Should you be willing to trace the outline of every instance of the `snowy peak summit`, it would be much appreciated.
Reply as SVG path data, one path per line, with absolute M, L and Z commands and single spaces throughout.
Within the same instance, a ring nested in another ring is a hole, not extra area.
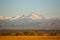
M 4 20 L 8 19 L 11 19 L 13 17 L 4 16 L 0 16 L 0 19 L 2 20 L 6 19 Z
M 43 19 L 57 19 L 52 17 L 41 15 L 39 15 L 33 12 L 32 13 L 28 15 L 24 15 L 20 16 L 18 15 L 14 17 L 10 17 L 4 16 L 0 16 L 0 21 L 2 19 L 3 20 L 7 19 L 8 20 L 13 20 L 18 19 L 29 18 L 34 20 Z
M 32 18 L 33 19 L 42 19 L 44 17 L 42 15 L 38 15 L 34 13 L 31 13 L 28 17 Z
M 17 19 L 21 17 L 22 16 L 17 15 L 12 19 Z

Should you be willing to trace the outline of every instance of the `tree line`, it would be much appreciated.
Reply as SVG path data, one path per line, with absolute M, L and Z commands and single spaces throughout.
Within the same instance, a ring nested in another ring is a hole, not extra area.
M 31 32 L 19 32 L 15 33 L 9 32 L 0 32 L 0 36 L 54 36 L 59 35 L 60 37 L 60 33 L 56 33 L 48 32 L 50 33 L 41 32 L 37 32 L 33 31 Z

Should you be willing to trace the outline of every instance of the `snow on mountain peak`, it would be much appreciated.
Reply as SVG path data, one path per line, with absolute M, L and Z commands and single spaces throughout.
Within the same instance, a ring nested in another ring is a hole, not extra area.
M 42 19 L 42 16 L 38 15 L 34 13 L 31 13 L 29 16 L 30 18 L 35 19 Z
M 2 16 L 0 16 L 1 21 L 2 20 L 7 19 L 9 19 L 13 17 Z
M 17 19 L 21 17 L 21 16 L 18 15 L 13 18 L 13 19 Z
M 34 20 L 41 19 L 57 19 L 52 17 L 41 15 L 39 15 L 33 12 L 32 13 L 28 15 L 24 15 L 20 16 L 18 15 L 14 17 L 2 16 L 0 16 L 0 19 L 4 20 L 5 19 L 11 20 L 20 19 L 26 18 L 30 18 Z
M 2 16 L 0 16 L 0 20 L 12 20 L 20 18 L 20 16 L 18 15 L 14 17 Z

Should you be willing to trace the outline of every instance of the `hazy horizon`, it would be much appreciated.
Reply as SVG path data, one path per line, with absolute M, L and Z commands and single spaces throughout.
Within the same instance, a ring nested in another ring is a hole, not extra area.
M 60 0 L 0 0 L 0 29 L 55 29 L 56 30 L 56 29 L 59 29 L 60 30 Z M 26 16 L 27 14 L 31 14 L 31 15 Z M 22 15 L 22 16 L 16 16 L 16 15 Z M 31 13 L 34 13 L 34 14 L 31 14 Z M 23 15 L 23 14 L 25 14 Z M 38 15 L 37 15 L 38 14 Z M 40 14 L 41 14 L 41 15 Z M 24 15 L 25 15 L 25 16 Z

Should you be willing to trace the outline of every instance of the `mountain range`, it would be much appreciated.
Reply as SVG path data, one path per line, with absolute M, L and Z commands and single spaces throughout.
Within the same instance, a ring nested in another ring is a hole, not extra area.
M 18 15 L 14 17 L 1 16 L 0 17 L 0 29 L 42 29 L 45 30 L 43 29 L 50 30 L 60 30 L 60 18 L 51 17 L 42 15 L 34 14 L 36 13 L 32 13 L 28 15 L 24 15 L 20 16 Z

